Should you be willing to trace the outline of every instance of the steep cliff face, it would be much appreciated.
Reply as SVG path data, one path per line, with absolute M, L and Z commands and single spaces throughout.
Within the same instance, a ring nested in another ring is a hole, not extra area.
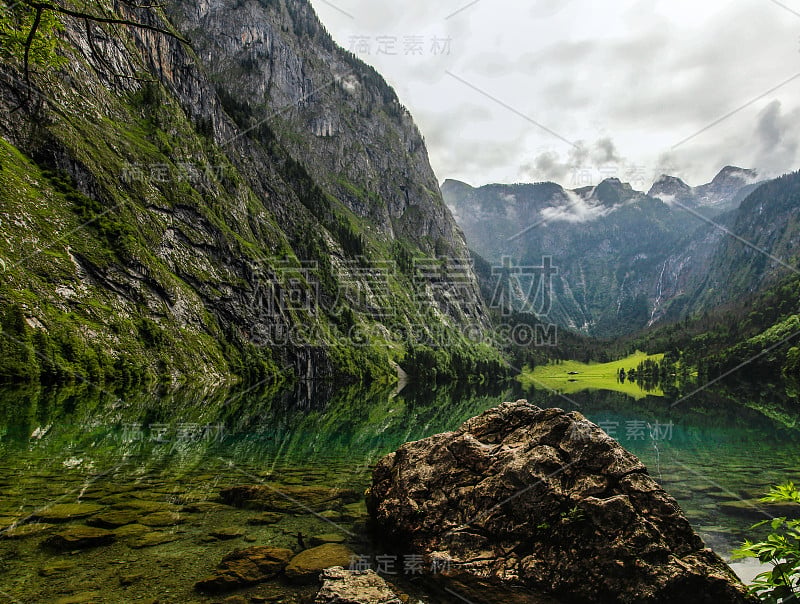
M 309 168 L 316 180 L 358 215 L 367 219 L 385 234 L 413 239 L 433 251 L 436 244 L 442 252 L 463 254 L 462 238 L 448 216 L 421 136 L 410 115 L 380 75 L 334 43 L 317 18 L 307 0 L 262 1 L 210 0 L 198 3 L 180 0 L 168 3 L 169 12 L 176 24 L 192 41 L 203 64 L 208 67 L 213 80 L 238 102 L 256 110 L 265 109 L 270 125 L 282 145 Z
M 378 377 L 432 331 L 486 326 L 485 313 L 461 234 L 439 196 L 419 133 L 384 81 L 374 71 L 336 48 L 304 0 L 265 2 L 170 2 L 166 8 L 132 8 L 124 2 L 98 3 L 96 11 L 163 28 L 178 27 L 192 39 L 193 47 L 153 30 L 64 19 L 56 50 L 68 60 L 62 67 L 35 67 L 29 86 L 16 59 L 0 66 L 0 167 L 3 239 L 0 252 L 7 272 L 0 289 L 6 324 L 15 326 L 11 356 L 26 359 L 54 380 L 74 374 L 92 377 L 193 374 L 218 379 L 233 372 L 258 378 L 288 372 L 304 377 Z M 453 336 L 450 354 L 491 355 L 484 347 L 477 353 L 459 336 Z

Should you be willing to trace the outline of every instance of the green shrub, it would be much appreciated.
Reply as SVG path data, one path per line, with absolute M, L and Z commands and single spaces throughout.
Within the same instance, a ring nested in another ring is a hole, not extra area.
M 754 525 L 753 529 L 769 524 L 772 532 L 763 540 L 756 542 L 746 540 L 742 546 L 734 552 L 734 559 L 755 558 L 763 563 L 772 565 L 771 569 L 760 574 L 754 579 L 749 588 L 752 594 L 756 595 L 761 601 L 775 604 L 800 601 L 800 519 L 789 519 L 787 516 L 764 521 Z M 760 501 L 772 503 L 797 503 L 800 516 L 800 493 L 792 481 L 774 488 Z

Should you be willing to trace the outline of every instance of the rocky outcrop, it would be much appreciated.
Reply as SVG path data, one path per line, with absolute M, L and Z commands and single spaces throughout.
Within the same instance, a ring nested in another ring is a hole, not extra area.
M 641 462 L 579 413 L 536 407 L 521 401 L 501 405 L 465 422 L 458 430 L 404 445 L 378 463 L 367 499 L 370 512 L 381 531 L 398 545 L 421 555 L 445 574 L 495 580 L 546 592 L 565 602 L 672 603 L 750 602 L 744 587 L 720 558 L 702 544 L 674 500 L 649 475 Z
M 373 570 L 358 571 L 346 570 L 341 567 L 333 567 L 325 570 L 320 577 L 323 582 L 323 586 L 314 600 L 314 604 L 402 604 L 402 600 L 395 594 L 387 583 Z

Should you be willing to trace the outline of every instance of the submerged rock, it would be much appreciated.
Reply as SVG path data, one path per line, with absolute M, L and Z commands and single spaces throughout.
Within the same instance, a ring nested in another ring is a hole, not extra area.
M 88 525 L 101 528 L 114 529 L 127 525 L 136 523 L 139 516 L 137 512 L 130 510 L 112 510 L 93 517 L 86 521 Z
M 25 524 L 11 527 L 7 529 L 0 531 L 0 538 L 13 539 L 21 539 L 40 535 L 43 533 L 55 528 L 55 525 L 46 523 L 34 523 L 32 524 Z
M 130 541 L 129 546 L 133 549 L 143 549 L 173 542 L 179 539 L 179 536 L 173 533 L 160 531 L 154 531 L 152 532 L 148 532 L 136 537 Z
M 332 567 L 324 570 L 320 577 L 324 584 L 314 600 L 314 604 L 402 604 L 402 600 L 392 590 L 386 582 L 372 570 L 358 571 L 345 570 L 341 567 Z
M 321 572 L 327 568 L 337 566 L 346 567 L 350 565 L 355 555 L 351 549 L 341 544 L 328 543 L 317 547 L 310 548 L 294 556 L 285 570 L 286 577 L 297 583 L 308 583 L 315 582 Z
M 579 413 L 552 409 L 542 410 L 523 401 L 503 404 L 465 422 L 457 431 L 406 444 L 380 461 L 375 470 L 367 504 L 377 525 L 403 548 L 425 556 L 427 568 L 452 577 L 469 576 L 537 589 L 569 602 L 648 603 L 688 602 L 699 603 L 743 603 L 752 601 L 730 568 L 697 537 L 676 503 L 648 474 L 641 462 Z
M 177 525 L 186 521 L 180 514 L 167 511 L 162 511 L 160 512 L 155 512 L 142 516 L 140 516 L 136 522 L 143 525 L 151 527 L 165 527 Z
M 76 568 L 76 564 L 72 562 L 60 561 L 54 562 L 43 566 L 38 572 L 39 576 L 46 577 L 50 577 L 72 571 Z
M 284 517 L 278 513 L 270 512 L 265 512 L 255 517 L 250 518 L 245 522 L 249 525 L 255 525 L 255 526 L 276 524 Z
M 43 545 L 50 548 L 61 551 L 68 551 L 76 549 L 82 549 L 111 544 L 115 539 L 115 533 L 104 529 L 84 526 L 75 526 L 57 533 L 48 538 L 43 541 Z
M 224 511 L 230 510 L 230 506 L 224 504 L 208 501 L 199 501 L 190 503 L 183 506 L 180 511 L 184 513 L 204 513 L 202 514 Z
M 244 531 L 237 527 L 220 527 L 209 532 L 209 535 L 216 540 L 229 540 L 239 538 L 245 535 Z
M 151 528 L 143 525 L 134 523 L 135 524 L 128 524 L 120 527 L 114 530 L 114 534 L 120 537 L 126 537 L 137 536 L 151 531 Z
M 797 511 L 797 504 L 793 502 L 785 503 L 779 503 L 763 502 L 758 499 L 750 499 L 746 500 L 724 501 L 719 503 L 716 507 L 722 512 L 730 515 L 734 515 L 752 519 L 754 521 L 769 519 L 780 517 L 794 516 Z
M 56 504 L 38 511 L 31 515 L 33 519 L 48 523 L 65 523 L 73 520 L 85 518 L 96 514 L 103 510 L 103 506 L 93 504 L 81 503 L 72 503 L 68 504 Z
M 334 502 L 349 503 L 356 502 L 360 498 L 354 491 L 329 487 L 288 485 L 282 484 L 268 485 L 264 484 L 239 486 L 228 488 L 220 492 L 220 497 L 226 504 L 241 508 L 282 512 L 304 513 L 310 510 L 317 510 Z
M 272 579 L 282 572 L 289 562 L 293 554 L 292 550 L 270 547 L 252 547 L 236 551 L 224 557 L 212 576 L 197 582 L 194 587 L 198 592 L 209 593 L 223 593 Z
M 326 533 L 324 534 L 314 535 L 309 539 L 309 543 L 312 547 L 322 545 L 328 543 L 336 543 L 341 544 L 345 543 L 346 539 L 346 535 L 339 533 Z
M 166 502 L 158 501 L 145 501 L 133 499 L 132 500 L 122 501 L 114 504 L 112 508 L 116 510 L 133 510 L 143 514 L 166 512 L 173 512 L 177 510 L 178 506 Z

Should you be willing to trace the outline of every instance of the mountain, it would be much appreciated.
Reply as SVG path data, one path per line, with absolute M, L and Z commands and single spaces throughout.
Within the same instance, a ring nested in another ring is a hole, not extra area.
M 676 203 L 696 209 L 704 209 L 704 214 L 713 216 L 736 208 L 746 196 L 755 190 L 761 181 L 755 171 L 731 166 L 727 166 L 720 171 L 711 182 L 697 187 L 691 187 L 678 178 L 673 176 L 663 175 L 656 180 L 648 193 L 652 197 L 658 198 L 669 204 Z
M 641 327 L 651 319 L 646 292 L 654 291 L 670 246 L 676 244 L 687 230 L 696 226 L 698 220 L 689 214 L 675 211 L 659 200 L 649 197 L 616 179 L 608 179 L 597 186 L 570 191 L 552 183 L 525 185 L 491 185 L 475 189 L 447 180 L 442 187 L 444 197 L 465 232 L 470 247 L 496 267 L 510 261 L 523 267 L 542 265 L 544 258 L 550 258 L 557 269 L 547 292 L 535 287 L 536 300 L 527 299 L 528 284 L 524 282 L 514 303 L 517 309 L 535 312 L 562 326 L 596 336 L 612 335 Z
M 667 204 L 677 202 L 687 205 L 698 205 L 694 189 L 677 177 L 666 175 L 662 175 L 654 182 L 647 196 L 660 199 Z
M 798 251 L 800 244 L 800 173 L 792 173 L 765 183 L 745 198 L 737 210 L 724 216 L 721 222 L 728 232 L 716 228 L 718 242 L 700 283 L 693 290 L 693 299 L 689 307 L 691 311 L 697 312 L 749 296 L 775 283 L 778 279 L 797 274 L 800 270 L 800 255 Z
M 443 202 L 420 133 L 394 93 L 377 72 L 334 43 L 306 0 L 205 0 L 199 3 L 171 0 L 163 5 L 102 4 L 103 18 L 139 25 L 107 24 L 60 15 L 42 25 L 28 76 L 23 65 L 21 47 L 9 47 L 0 69 L 0 197 L 2 215 L 0 307 L 5 333 L 2 378 L 56 381 L 225 380 L 234 375 L 254 379 L 323 378 L 388 379 L 409 352 L 445 331 L 453 344 L 436 358 L 444 366 L 457 357 L 462 367 L 475 359 L 498 358 L 489 348 L 471 346 L 461 334 L 468 326 L 481 332 L 489 325 L 463 236 Z M 27 6 L 15 7 L 24 41 Z
M 707 293 L 709 271 L 720 262 L 721 247 L 727 238 L 725 228 L 746 224 L 751 207 L 741 201 L 759 189 L 755 172 L 727 166 L 708 184 L 693 188 L 674 176 L 660 176 L 647 195 L 616 179 L 608 179 L 595 186 L 569 191 L 553 183 L 492 185 L 476 188 L 450 179 L 441 185 L 444 198 L 465 233 L 470 247 L 496 268 L 509 261 L 521 265 L 540 265 L 543 257 L 550 257 L 559 274 L 553 276 L 546 303 L 543 307 L 541 288 L 533 292 L 541 299 L 533 299 L 526 285 L 516 288 L 515 308 L 532 311 L 558 324 L 592 336 L 611 337 L 633 332 L 661 320 L 675 320 L 723 302 L 724 296 L 709 297 Z

